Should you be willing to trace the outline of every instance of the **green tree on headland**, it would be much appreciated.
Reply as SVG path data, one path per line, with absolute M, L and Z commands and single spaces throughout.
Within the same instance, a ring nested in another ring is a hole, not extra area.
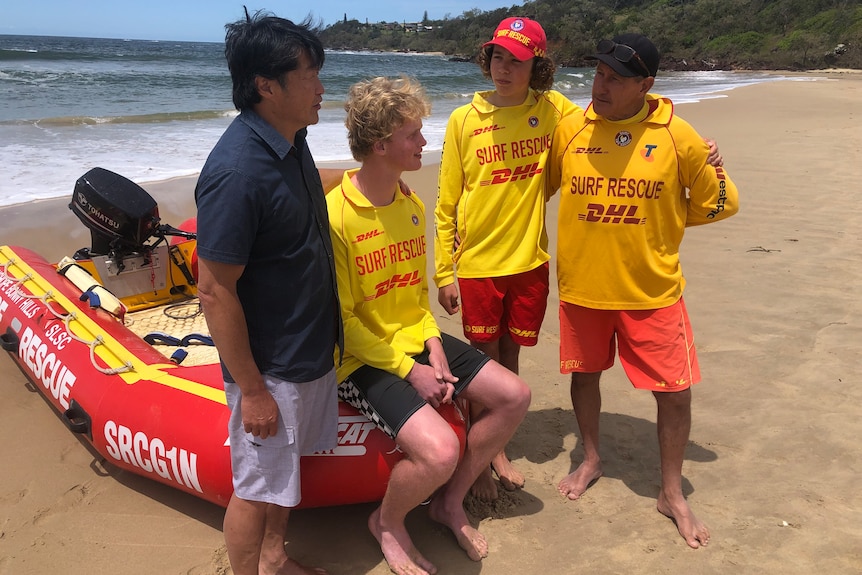
M 548 35 L 549 52 L 558 64 L 568 66 L 591 66 L 584 58 L 591 54 L 598 40 L 625 31 L 641 32 L 652 38 L 662 52 L 662 69 L 820 69 L 828 67 L 862 68 L 862 0 L 534 0 L 519 5 L 487 11 L 472 9 L 455 18 L 429 21 L 426 10 L 421 23 L 363 23 L 347 18 L 322 30 L 321 37 L 326 47 L 333 49 L 438 52 L 464 59 L 472 59 L 498 22 L 507 16 L 524 15 L 540 21 Z

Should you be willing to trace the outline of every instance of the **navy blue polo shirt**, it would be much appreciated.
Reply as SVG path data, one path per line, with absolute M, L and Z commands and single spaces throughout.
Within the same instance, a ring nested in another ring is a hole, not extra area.
M 318 173 L 305 140 L 306 129 L 297 133 L 295 142 L 291 144 L 255 112 L 247 110 L 234 119 L 210 154 L 200 174 L 195 192 L 197 207 L 197 249 L 200 257 L 216 262 L 246 266 L 237 284 L 237 292 L 245 314 L 252 353 L 260 371 L 293 382 L 311 381 L 325 375 L 333 366 L 333 350 L 343 335 L 337 300 L 334 265 L 324 194 Z M 222 370 L 227 381 L 233 381 L 223 363 Z

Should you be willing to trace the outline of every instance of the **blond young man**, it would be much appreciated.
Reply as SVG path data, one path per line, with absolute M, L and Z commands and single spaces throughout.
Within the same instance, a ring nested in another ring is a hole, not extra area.
M 340 397 L 362 411 L 395 440 L 406 457 L 394 466 L 382 504 L 371 514 L 368 524 L 393 572 L 400 574 L 422 575 L 436 573 L 437 567 L 416 549 L 404 523 L 407 513 L 430 498 L 429 516 L 449 528 L 471 559 L 479 561 L 489 553 L 487 541 L 468 519 L 462 503 L 472 483 L 510 438 L 526 413 L 530 400 L 529 388 L 518 376 L 464 342 L 440 332 L 429 306 L 426 267 L 425 208 L 416 194 L 402 190 L 399 182 L 402 172 L 420 169 L 423 145 L 422 119 L 431 111 L 420 85 L 413 80 L 377 78 L 353 85 L 345 107 L 350 149 L 362 167 L 345 172 L 341 185 L 326 196 L 345 333 L 344 361 L 337 371 Z M 485 412 L 470 425 L 463 457 L 459 461 L 460 443 L 455 433 L 435 408 L 458 397 L 483 401 Z

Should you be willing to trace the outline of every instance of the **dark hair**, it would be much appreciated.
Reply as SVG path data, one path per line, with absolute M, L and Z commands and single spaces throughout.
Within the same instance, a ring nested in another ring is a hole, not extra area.
M 235 107 L 241 111 L 251 107 L 262 100 L 255 83 L 256 76 L 277 80 L 283 85 L 283 75 L 298 68 L 300 56 L 304 53 L 318 70 L 323 67 L 325 56 L 322 44 L 317 35 L 317 28 L 308 16 L 298 25 L 287 19 L 277 17 L 263 11 L 258 11 L 251 17 L 245 8 L 245 18 L 226 25 L 225 54 L 232 81 L 232 96 Z
M 555 63 L 548 57 L 535 57 L 533 63 L 533 67 L 530 80 L 530 88 L 542 92 L 550 90 L 553 86 L 556 69 Z M 490 66 L 494 45 L 490 45 L 482 48 L 477 57 L 477 62 L 486 78 L 491 78 Z

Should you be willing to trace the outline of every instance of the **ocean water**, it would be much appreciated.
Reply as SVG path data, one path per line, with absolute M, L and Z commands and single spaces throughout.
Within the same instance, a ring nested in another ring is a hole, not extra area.
M 231 102 L 230 81 L 221 43 L 205 43 L 0 35 L 0 206 L 71 195 L 76 179 L 93 167 L 101 167 L 121 174 L 140 184 L 199 172 L 210 150 L 236 113 Z M 493 88 L 474 63 L 450 62 L 445 56 L 424 54 L 328 52 L 321 76 L 326 91 L 319 123 L 309 128 L 309 143 L 317 161 L 350 161 L 342 106 L 350 85 L 361 79 L 381 75 L 411 74 L 422 82 L 432 102 L 432 115 L 423 122 L 428 152 L 440 151 L 447 118 L 453 109 L 470 101 L 474 92 Z M 687 72 L 659 74 L 654 91 L 673 98 L 677 102 L 693 102 L 718 96 L 717 92 L 740 86 L 774 80 L 778 77 L 762 73 Z M 593 70 L 584 68 L 559 68 L 554 87 L 582 106 L 588 105 Z

